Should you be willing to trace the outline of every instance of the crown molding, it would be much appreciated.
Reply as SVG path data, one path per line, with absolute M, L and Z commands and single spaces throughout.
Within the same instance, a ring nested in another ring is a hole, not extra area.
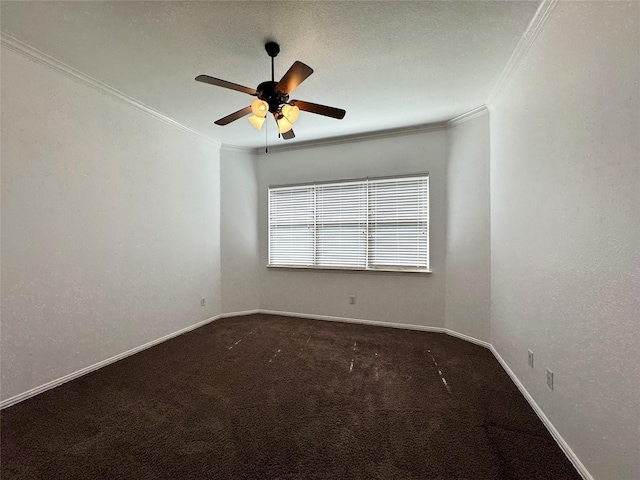
M 538 35 L 544 26 L 549 16 L 559 0 L 542 0 L 533 17 L 519 40 L 502 72 L 494 86 L 486 102 L 487 106 L 492 103 L 506 87 L 517 71 L 526 55 L 530 49 Z
M 220 148 L 222 150 L 220 151 L 240 152 L 255 155 L 257 149 L 254 147 L 246 147 L 227 144 L 222 144 Z
M 269 153 L 274 153 L 320 146 L 324 146 L 342 144 L 384 138 L 396 137 L 446 129 L 481 116 L 489 112 L 486 105 L 482 105 L 446 121 L 400 128 L 355 134 L 308 141 L 295 143 L 288 145 L 269 146 Z M 254 148 L 229 145 L 223 145 L 220 149 L 232 151 L 241 151 L 258 155 L 265 155 L 264 147 L 260 147 Z
M 257 155 L 265 155 L 264 147 L 245 147 L 221 143 L 186 126 L 110 86 L 73 68 L 54 58 L 22 42 L 4 32 L 0 32 L 0 45 L 71 79 L 86 85 L 115 99 L 128 104 L 157 119 L 176 128 L 208 142 L 226 151 L 234 151 Z M 451 119 L 445 121 L 377 131 L 307 141 L 269 147 L 269 152 L 274 153 L 323 146 L 336 145 L 378 139 L 396 137 L 446 129 L 488 113 L 487 105 L 482 105 Z M 509 80 L 527 52 L 558 0 L 543 0 L 517 45 L 490 96 L 492 100 Z
M 108 85 L 75 69 L 52 57 L 20 41 L 4 32 L 0 32 L 0 44 L 4 47 L 27 58 L 29 60 L 42 65 L 73 80 L 88 86 L 117 100 L 134 107 L 148 115 L 191 135 L 204 140 L 220 148 L 221 143 L 186 126 Z
M 448 122 L 439 122 L 434 123 L 377 131 L 360 133 L 349 135 L 307 141 L 295 143 L 288 145 L 268 146 L 269 153 L 273 153 L 322 146 L 336 145 L 384 138 L 395 137 L 417 134 L 425 132 L 442 130 L 446 128 Z M 258 147 L 253 149 L 253 153 L 260 155 L 265 155 L 264 147 Z
M 458 116 L 453 118 L 446 122 L 446 127 L 450 128 L 461 123 L 468 121 L 489 113 L 489 111 L 486 105 L 482 105 Z

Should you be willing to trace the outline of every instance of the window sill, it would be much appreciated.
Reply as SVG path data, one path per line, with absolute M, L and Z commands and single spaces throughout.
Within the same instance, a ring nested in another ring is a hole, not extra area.
M 380 268 L 376 269 L 351 268 L 341 267 L 325 267 L 303 266 L 267 265 L 267 269 L 295 270 L 318 271 L 327 271 L 343 273 L 353 273 L 357 274 L 366 273 L 366 274 L 370 273 L 375 274 L 379 273 L 386 274 L 400 274 L 423 275 L 429 275 L 433 273 L 431 270 L 417 269 L 396 269 L 390 268 L 384 269 Z

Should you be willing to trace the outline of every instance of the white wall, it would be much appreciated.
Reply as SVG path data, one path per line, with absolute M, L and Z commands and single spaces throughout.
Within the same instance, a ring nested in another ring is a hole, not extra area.
M 490 338 L 490 304 L 491 300 L 490 255 L 490 200 L 489 177 L 489 117 L 486 112 L 481 116 L 447 128 L 448 165 L 447 180 L 447 246 L 446 261 L 447 277 L 446 300 L 446 328 L 488 342 Z
M 218 148 L 3 48 L 2 56 L 2 400 L 223 312 L 262 309 L 451 328 L 482 340 L 490 340 L 595 479 L 640 478 L 638 459 L 640 395 L 639 372 L 640 264 L 638 256 L 640 213 L 639 2 L 562 2 L 558 4 L 513 79 L 489 106 L 491 113 L 448 129 L 260 155 Z M 431 275 L 267 269 L 267 189 L 268 185 L 422 172 L 431 174 Z M 546 389 L 544 367 L 555 372 L 555 391 Z M 526 350 L 535 351 L 535 369 L 526 367 Z
M 640 2 L 559 2 L 514 78 L 490 106 L 491 130 L 491 272 L 492 312 L 491 341 L 592 475 L 600 480 L 640 478 L 640 341 L 640 263 L 639 259 L 640 231 L 640 60 Z M 545 366 L 555 373 L 555 391 L 545 385 Z M 535 369 L 527 367 L 527 348 L 535 353 Z
M 258 160 L 261 291 L 261 309 L 442 327 L 445 316 L 446 182 L 446 146 L 444 129 L 390 138 L 379 138 L 349 143 L 335 144 L 261 155 Z M 267 186 L 327 180 L 335 180 L 423 172 L 430 172 L 430 207 L 431 275 L 380 273 L 364 273 L 266 268 L 268 247 Z M 356 295 L 356 305 L 349 305 L 349 295 Z
M 245 152 L 222 147 L 221 152 L 221 170 L 220 174 L 221 194 L 220 232 L 221 240 L 222 311 L 226 313 L 239 312 L 258 309 L 260 300 L 259 280 L 258 204 L 257 171 L 257 156 Z
M 2 52 L 2 198 L 2 272 L 2 400 L 12 397 L 220 313 L 219 216 L 219 148 L 162 122 L 121 101 L 4 48 Z M 200 297 L 207 297 L 206 307 L 200 307 Z

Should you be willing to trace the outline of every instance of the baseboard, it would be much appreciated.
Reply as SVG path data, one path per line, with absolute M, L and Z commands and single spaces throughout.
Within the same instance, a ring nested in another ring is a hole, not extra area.
M 424 326 L 418 325 L 397 323 L 373 320 L 344 317 L 329 316 L 313 314 L 290 312 L 283 311 L 265 310 L 261 309 L 259 313 L 264 314 L 282 316 L 303 318 L 319 320 L 370 325 L 413 330 L 434 332 L 439 333 L 446 333 L 446 329 L 439 327 Z
M 591 475 L 583 464 L 541 409 L 517 377 L 494 347 L 491 344 L 490 350 L 518 388 L 560 447 L 584 480 L 594 480 L 594 477 Z
M 361 324 L 394 328 L 440 333 L 444 333 L 481 346 L 486 348 L 490 348 L 490 343 L 441 327 L 428 326 L 372 320 L 344 317 L 340 317 L 321 315 L 280 311 L 266 310 L 260 310 L 259 313 L 266 314 L 322 320 Z
M 288 312 L 257 309 L 243 311 L 229 312 L 217 315 L 124 352 L 56 379 L 7 399 L 0 402 L 0 410 L 6 408 L 94 371 L 98 369 L 152 347 L 182 334 L 200 327 L 219 319 L 256 314 L 265 314 L 314 319 L 319 320 L 355 323 L 378 326 L 449 334 L 477 344 L 489 348 L 489 344 L 471 337 L 439 327 L 426 326 L 342 317 Z
M 294 317 L 337 322 L 352 323 L 429 332 L 444 333 L 484 347 L 490 350 L 536 413 L 576 469 L 585 480 L 595 480 L 529 393 L 495 348 L 489 343 L 464 334 L 441 327 L 426 326 L 353 318 L 258 309 L 244 311 L 223 313 L 209 318 L 157 339 L 57 379 L 12 397 L 0 402 L 0 409 L 3 409 L 70 381 L 105 366 L 166 341 L 182 334 L 198 328 L 219 319 L 256 314 L 263 314 Z
M 258 309 L 249 311 L 235 312 L 220 314 L 209 318 L 134 348 L 59 378 L 9 398 L 0 402 L 0 410 L 11 406 L 39 394 L 68 382 L 103 367 L 161 343 L 168 340 L 217 320 L 223 318 L 259 313 Z
M 485 348 L 489 349 L 491 348 L 491 344 L 485 341 L 480 340 L 474 337 L 469 336 L 450 329 L 446 329 L 446 333 L 451 336 L 464 340 L 468 342 L 476 344 Z
M 572 463 L 584 480 L 594 480 L 594 479 L 567 443 L 547 417 L 514 373 L 502 358 L 494 347 L 489 343 L 455 331 L 440 327 L 425 326 L 351 318 L 299 313 L 268 310 L 259 310 L 258 313 L 265 314 L 333 321 L 371 325 L 395 328 L 442 333 L 482 346 L 490 350 L 531 406 L 567 457 Z
M 217 317 L 222 318 L 227 318 L 257 314 L 261 313 L 262 311 L 258 309 L 255 309 L 251 310 L 242 311 L 234 312 L 229 312 L 221 314 Z

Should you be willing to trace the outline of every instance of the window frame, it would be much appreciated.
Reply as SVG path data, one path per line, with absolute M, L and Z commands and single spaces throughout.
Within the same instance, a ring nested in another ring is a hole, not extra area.
M 316 270 L 322 270 L 361 273 L 383 273 L 432 274 L 431 257 L 430 226 L 431 220 L 430 197 L 430 177 L 429 172 L 420 172 L 407 174 L 349 179 L 322 181 L 268 186 L 267 197 L 267 243 L 267 268 L 271 269 Z M 321 186 L 346 184 L 355 182 L 367 182 L 365 197 L 366 202 L 365 241 L 366 248 L 365 259 L 365 267 L 343 266 L 305 265 L 285 264 L 270 264 L 272 246 L 271 223 L 271 189 L 305 187 L 314 187 L 314 207 L 313 262 L 317 263 L 318 251 L 318 238 L 317 221 L 318 217 L 316 197 L 317 193 L 316 187 Z M 426 228 L 427 242 L 426 253 L 427 267 L 381 266 L 370 266 L 370 246 L 371 213 L 369 209 L 370 189 L 368 182 L 374 182 L 380 180 L 407 180 L 421 177 L 426 178 L 427 191 L 426 200 L 427 213 L 426 218 Z

